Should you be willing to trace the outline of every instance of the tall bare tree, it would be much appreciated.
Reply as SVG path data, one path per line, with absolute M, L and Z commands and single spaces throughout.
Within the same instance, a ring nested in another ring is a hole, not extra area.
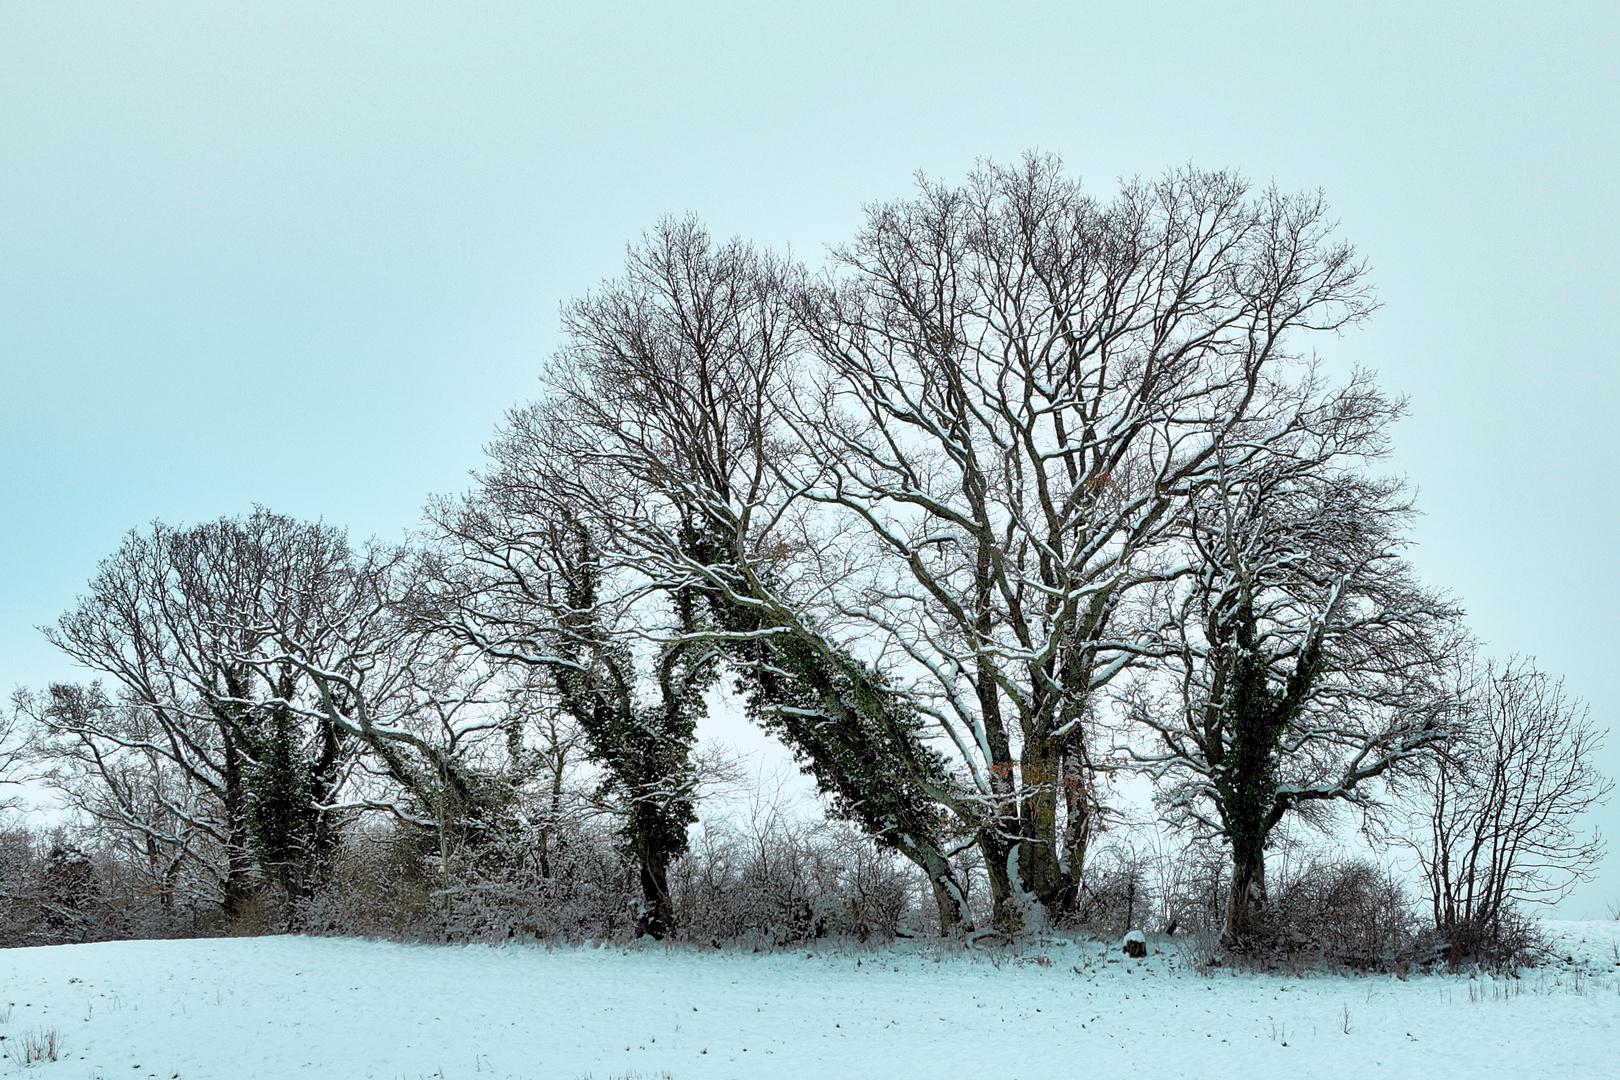
M 485 476 L 476 495 L 460 503 L 442 503 L 434 515 L 447 558 L 440 562 L 431 618 L 448 634 L 496 660 L 528 668 L 545 678 L 558 703 L 579 728 L 587 754 L 605 773 L 602 794 L 616 801 L 625 821 L 621 836 L 637 869 L 642 896 L 637 930 L 661 939 L 675 928 L 668 876 L 669 864 L 686 850 L 686 828 L 695 821 L 696 764 L 693 755 L 697 722 L 706 710 L 705 696 L 718 676 L 716 651 L 700 634 L 703 611 L 689 588 L 656 595 L 617 591 L 625 577 L 605 566 L 590 524 L 509 459 L 498 444 L 495 458 L 504 464 Z
M 32 721 L 29 750 L 42 778 L 64 798 L 68 806 L 95 824 L 106 843 L 128 856 L 129 866 L 165 914 L 214 908 L 224 901 L 223 886 L 229 874 L 228 833 L 221 828 L 217 791 L 201 783 L 167 751 L 164 730 L 150 709 L 109 699 L 101 686 L 57 683 L 42 693 L 19 691 L 14 700 L 18 714 Z
M 0 812 L 15 808 L 17 796 L 15 791 L 6 791 L 18 787 L 35 778 L 28 750 L 29 746 L 30 709 L 26 708 L 27 696 L 20 692 L 13 697 L 10 709 L 0 713 L 0 794 Z
M 943 735 L 968 778 L 969 805 L 954 799 L 961 825 L 977 836 L 989 869 L 999 925 L 1012 928 L 1073 911 L 1100 794 L 1086 744 L 1099 692 L 1140 653 L 1115 623 L 1126 597 L 1164 572 L 1157 550 L 1186 500 L 1215 473 L 1232 433 L 1290 422 L 1272 387 L 1286 381 L 1299 335 L 1342 329 L 1370 310 L 1361 266 L 1348 246 L 1333 239 L 1321 198 L 1252 191 L 1232 174 L 1179 171 L 1153 182 L 1130 181 L 1110 203 L 1087 196 L 1055 159 L 1031 156 L 1016 167 L 983 166 L 962 186 L 923 182 L 917 198 L 873 207 L 855 241 L 836 252 L 834 273 L 802 292 L 799 304 L 815 365 L 790 407 L 795 450 L 778 465 L 786 483 L 832 511 L 847 551 L 825 598 L 848 629 L 846 639 L 881 661 Z
M 351 562 L 347 576 L 331 584 L 319 616 L 287 621 L 270 610 L 248 635 L 260 645 L 242 661 L 256 672 L 296 671 L 298 680 L 261 679 L 241 701 L 254 710 L 283 712 L 311 726 L 328 727 L 365 752 L 356 756 L 340 796 L 327 810 L 346 812 L 382 811 L 408 826 L 432 833 L 443 872 L 498 847 L 521 787 L 537 776 L 544 760 L 525 741 L 533 720 L 548 708 L 545 691 L 423 617 L 424 582 L 414 551 L 376 548 Z
M 789 302 L 800 272 L 741 243 L 715 244 L 695 221 L 665 222 L 630 256 L 625 275 L 565 311 L 568 342 L 549 372 L 552 397 L 513 415 L 496 452 L 505 475 L 540 484 L 598 531 L 604 558 L 652 592 L 695 597 L 703 610 L 701 635 L 719 649 L 742 682 L 752 715 L 786 740 L 838 810 L 919 865 L 932 881 L 946 932 L 961 924 L 963 893 L 944 849 L 948 840 L 937 801 L 953 784 L 941 758 L 924 744 L 912 704 L 880 672 L 835 641 L 820 618 L 830 610 L 818 598 L 842 556 L 835 539 L 817 534 L 813 505 L 782 477 L 782 457 L 793 452 L 782 408 L 800 341 Z
M 1281 433 L 1234 428 L 1232 446 L 1216 454 L 1217 471 L 1177 515 L 1186 547 L 1186 569 L 1161 584 L 1143 614 L 1161 629 L 1164 645 L 1153 665 L 1141 668 L 1125 696 L 1130 720 L 1157 738 L 1125 747 L 1133 763 L 1161 781 L 1159 796 L 1170 819 L 1195 825 L 1229 845 L 1232 869 L 1225 940 L 1237 948 L 1253 941 L 1266 903 L 1265 854 L 1274 830 L 1291 815 L 1315 822 L 1331 804 L 1366 804 L 1372 781 L 1398 768 L 1426 766 L 1425 751 L 1451 736 L 1457 719 L 1440 684 L 1445 665 L 1461 644 L 1454 606 L 1417 583 L 1401 555 L 1410 507 L 1397 483 L 1368 478 L 1363 467 L 1385 451 L 1387 426 L 1400 411 L 1360 378 L 1315 400 L 1311 383 L 1299 388 L 1293 422 Z
M 321 810 L 336 789 L 346 750 L 339 731 L 330 725 L 301 727 L 283 707 L 251 708 L 251 698 L 287 699 L 300 677 L 295 666 L 254 664 L 267 645 L 259 626 L 272 622 L 291 626 L 320 618 L 321 606 L 349 572 L 351 553 L 339 529 L 303 523 L 259 509 L 245 519 L 226 519 L 184 530 L 156 523 L 148 533 L 133 533 L 99 568 L 88 593 L 45 634 L 77 662 L 110 678 L 117 687 L 115 707 L 55 710 L 57 734 L 77 744 L 75 753 L 95 766 L 77 775 L 110 781 L 113 774 L 94 759 L 145 757 L 182 777 L 187 801 L 163 804 L 163 815 L 184 814 L 189 825 L 211 834 L 225 852 L 221 894 L 228 915 L 240 913 L 261 874 L 276 878 L 294 895 L 312 886 L 335 834 L 332 818 Z

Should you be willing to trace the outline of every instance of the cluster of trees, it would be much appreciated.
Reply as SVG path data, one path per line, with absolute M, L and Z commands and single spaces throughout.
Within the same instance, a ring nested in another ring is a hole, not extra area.
M 548 858 L 582 774 L 591 806 L 613 816 L 637 893 L 637 932 L 679 933 L 670 870 L 685 853 L 705 770 L 694 740 L 705 711 L 724 699 L 788 745 L 838 816 L 925 880 L 941 932 L 1017 933 L 1078 918 L 1095 890 L 1087 855 L 1118 819 L 1112 795 L 1123 776 L 1150 778 L 1163 820 L 1227 859 L 1226 942 L 1239 947 L 1265 932 L 1268 850 L 1288 828 L 1325 825 L 1343 808 L 1416 854 L 1441 930 L 1489 934 L 1516 898 L 1557 893 L 1591 866 L 1596 842 L 1574 833 L 1576 816 L 1607 789 L 1591 765 L 1595 736 L 1579 708 L 1530 665 L 1480 662 L 1454 603 L 1417 580 L 1402 553 L 1412 505 L 1401 483 L 1375 472 L 1401 408 L 1362 373 L 1332 379 L 1310 344 L 1363 320 L 1373 308 L 1363 263 L 1334 235 L 1320 197 L 1254 191 L 1234 175 L 1183 170 L 1094 199 L 1051 158 L 1033 157 L 868 209 L 864 226 L 818 273 L 741 241 L 716 242 L 693 220 L 665 221 L 630 251 L 624 274 L 564 309 L 565 342 L 544 372 L 544 396 L 508 415 L 470 492 L 431 504 L 425 530 L 406 547 L 352 547 L 339 530 L 269 514 L 132 533 L 48 636 L 101 681 L 18 696 L 31 755 L 75 808 L 127 848 L 163 902 L 241 911 L 268 888 L 292 900 L 316 894 L 355 821 L 384 814 L 441 865 Z

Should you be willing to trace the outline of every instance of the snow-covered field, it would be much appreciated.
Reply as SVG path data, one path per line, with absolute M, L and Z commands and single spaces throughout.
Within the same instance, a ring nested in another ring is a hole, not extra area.
M 113 943 L 0 951 L 0 1030 L 11 1053 L 28 1033 L 57 1029 L 63 1051 L 59 1062 L 29 1066 L 0 1060 L 0 1075 L 76 1078 L 550 1078 L 611 1077 L 734 1078 L 1100 1078 L 1344 1076 L 1572 1078 L 1620 1076 L 1620 923 L 1549 923 L 1561 960 L 1513 979 L 1195 975 L 1172 942 L 1156 941 L 1147 961 L 1130 961 L 1101 944 L 1038 944 L 1015 954 L 951 952 L 928 946 L 765 954 L 680 948 L 435 947 L 296 937 Z

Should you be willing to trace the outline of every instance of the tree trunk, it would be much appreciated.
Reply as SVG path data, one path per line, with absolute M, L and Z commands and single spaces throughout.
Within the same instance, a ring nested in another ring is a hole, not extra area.
M 942 936 L 966 929 L 963 890 L 942 848 L 930 784 L 948 785 L 950 777 L 938 760 L 897 714 L 904 706 L 878 673 L 833 649 L 804 627 L 794 625 L 787 634 L 729 645 L 742 678 L 750 684 L 750 714 L 805 758 L 820 790 L 835 797 L 848 816 L 878 843 L 897 851 L 924 871 L 935 894 Z M 712 603 L 722 625 L 734 632 L 761 629 L 766 623 L 752 610 L 718 595 Z
M 940 936 L 946 938 L 955 936 L 970 928 L 965 922 L 960 898 L 954 892 L 948 883 L 937 878 L 931 878 L 931 884 L 936 904 Z
M 963 891 L 949 862 L 939 850 L 930 846 L 917 845 L 903 853 L 923 869 L 930 882 L 936 903 L 941 937 L 950 937 L 969 929 L 965 921 Z
M 223 886 L 223 909 L 227 919 L 233 923 L 245 913 L 252 893 L 251 873 L 253 860 L 246 811 L 246 796 L 241 759 L 229 730 L 224 730 L 224 812 L 226 820 L 226 874 Z
M 642 894 L 642 905 L 637 920 L 637 935 L 662 940 L 674 930 L 675 914 L 668 884 L 668 869 L 674 855 L 659 843 L 654 829 L 641 828 L 637 830 L 635 849 Z
M 335 725 L 329 722 L 323 724 L 321 730 L 321 751 L 311 775 L 312 826 L 309 846 L 299 880 L 298 899 L 308 899 L 329 881 L 341 835 L 336 814 L 332 811 L 318 809 L 335 801 L 340 784 L 339 767 L 341 740 Z
M 1233 871 L 1228 903 L 1226 926 L 1221 941 L 1229 948 L 1240 948 L 1254 940 L 1259 929 L 1259 918 L 1266 902 L 1265 873 L 1263 844 L 1239 844 L 1235 842 L 1233 848 Z
M 1010 936 L 1025 930 L 1026 914 L 1023 902 L 1024 893 L 1017 867 L 1018 850 L 1016 844 L 994 829 L 987 829 L 979 836 L 979 845 L 983 857 L 992 899 L 992 926 L 997 932 Z
M 1062 750 L 1047 738 L 1030 739 L 1021 754 L 1020 771 L 1024 794 L 1020 815 L 1024 839 L 1019 846 L 1018 868 L 1025 887 L 1040 906 L 1047 919 L 1057 923 L 1074 911 L 1079 893 L 1079 866 L 1068 847 L 1072 831 L 1061 828 L 1058 813 Z
M 1223 944 L 1240 949 L 1260 931 L 1257 918 L 1265 903 L 1264 852 L 1269 835 L 1290 805 L 1278 795 L 1277 772 L 1280 742 L 1291 720 L 1297 716 L 1320 666 L 1320 638 L 1306 645 L 1285 688 L 1279 691 L 1270 686 L 1270 657 L 1257 645 L 1256 618 L 1251 602 L 1245 597 L 1233 615 L 1233 646 L 1229 646 L 1230 683 L 1223 713 L 1231 737 L 1216 770 L 1216 784 L 1220 792 L 1224 831 L 1232 846 L 1233 872 Z

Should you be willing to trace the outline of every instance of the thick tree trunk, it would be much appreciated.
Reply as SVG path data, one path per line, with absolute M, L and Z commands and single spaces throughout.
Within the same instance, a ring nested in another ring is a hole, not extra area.
M 992 899 L 992 926 L 995 931 L 1009 936 L 1018 934 L 1025 929 L 1026 915 L 1023 890 L 1017 865 L 1018 849 L 1017 844 L 993 828 L 980 833 L 979 845 L 984 861 Z
M 226 819 L 226 874 L 223 886 L 223 909 L 227 919 L 233 922 L 245 914 L 253 891 L 251 877 L 253 861 L 246 811 L 246 796 L 241 759 L 230 734 L 225 731 L 223 811 Z
M 1049 921 L 1057 923 L 1073 913 L 1078 899 L 1080 865 L 1069 845 L 1073 831 L 1064 829 L 1059 819 L 1059 789 L 1063 782 L 1061 763 L 1062 751 L 1050 739 L 1032 739 L 1025 745 L 1020 764 L 1021 779 L 1024 791 L 1020 816 L 1025 839 L 1019 846 L 1018 868 L 1024 886 L 1039 905 Z
M 668 884 L 668 868 L 671 861 L 669 854 L 643 849 L 639 853 L 639 874 L 642 893 L 642 904 L 637 921 L 638 936 L 648 936 L 661 941 L 674 930 L 675 914 Z
M 994 669 L 981 657 L 976 687 L 990 760 L 987 779 L 994 802 L 995 824 L 979 833 L 979 845 L 985 864 L 993 903 L 992 926 L 999 933 L 1014 935 L 1025 929 L 1023 854 L 1022 839 L 1025 835 L 1017 794 L 1016 766 L 1001 710 L 1000 693 L 994 679 Z
M 318 809 L 335 801 L 339 784 L 338 764 L 342 742 L 334 724 L 322 724 L 321 751 L 311 775 L 312 826 L 308 849 L 298 881 L 298 898 L 307 900 L 329 881 L 340 838 L 339 823 L 333 811 Z
M 1279 692 L 1271 687 L 1269 657 L 1256 646 L 1255 614 L 1246 599 L 1234 614 L 1234 647 L 1231 651 L 1229 698 L 1222 708 L 1231 739 L 1216 768 L 1216 782 L 1221 794 L 1224 831 L 1232 846 L 1233 872 L 1223 944 L 1238 949 L 1253 941 L 1260 928 L 1257 917 L 1265 905 L 1264 852 L 1270 834 L 1290 805 L 1278 796 L 1277 767 L 1280 741 L 1291 720 L 1298 715 L 1306 692 L 1319 669 L 1320 643 L 1307 644 L 1286 687 Z
M 971 928 L 965 922 L 960 899 L 945 881 L 935 878 L 930 880 L 936 904 L 940 936 L 947 938 L 955 936 Z
M 1241 948 L 1255 939 L 1260 928 L 1259 919 L 1266 903 L 1265 872 L 1263 845 L 1233 843 L 1233 872 L 1229 895 L 1226 925 L 1221 941 L 1229 948 Z
M 685 851 L 686 823 L 691 817 L 681 812 L 682 802 L 667 806 L 648 799 L 633 803 L 625 833 L 640 883 L 641 899 L 637 916 L 637 934 L 661 940 L 676 930 L 676 919 L 668 882 L 668 867 Z
M 752 714 L 805 758 L 822 791 L 836 797 L 843 811 L 873 839 L 910 860 L 926 874 L 934 894 L 943 936 L 966 930 L 965 894 L 945 853 L 930 783 L 949 786 L 949 775 L 897 713 L 903 710 L 899 695 L 889 689 L 882 676 L 832 649 L 804 627 L 794 625 L 783 635 L 730 644 L 733 660 L 752 684 Z M 732 631 L 757 630 L 766 624 L 755 611 L 718 596 L 713 605 L 722 625 Z

